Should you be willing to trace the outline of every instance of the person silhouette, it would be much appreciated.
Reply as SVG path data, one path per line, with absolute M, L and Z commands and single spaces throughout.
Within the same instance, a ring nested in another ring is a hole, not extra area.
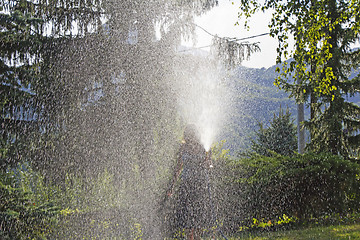
M 207 191 L 207 169 L 211 167 L 210 152 L 208 154 L 200 142 L 200 137 L 195 125 L 187 125 L 184 131 L 184 137 L 177 155 L 177 162 L 175 172 L 172 181 L 168 196 L 173 195 L 174 187 L 180 176 L 180 182 L 178 192 L 178 197 L 176 203 L 176 216 L 179 226 L 183 229 L 185 229 L 185 234 L 189 240 L 200 239 L 202 230 L 209 226 L 210 216 L 209 195 Z

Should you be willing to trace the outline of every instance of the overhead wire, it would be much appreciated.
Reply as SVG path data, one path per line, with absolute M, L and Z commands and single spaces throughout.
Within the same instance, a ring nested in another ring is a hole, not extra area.
M 251 36 L 242 38 L 236 38 L 220 37 L 216 35 L 211 33 L 204 28 L 194 23 L 194 25 L 198 28 L 202 30 L 209 35 L 213 37 L 222 38 L 222 39 L 226 39 L 230 42 L 236 42 L 250 39 L 263 36 L 269 35 L 271 33 L 264 33 Z M 200 49 L 207 48 L 212 46 L 212 44 L 204 46 L 198 47 L 197 47 L 186 49 L 179 51 L 180 52 L 185 52 Z

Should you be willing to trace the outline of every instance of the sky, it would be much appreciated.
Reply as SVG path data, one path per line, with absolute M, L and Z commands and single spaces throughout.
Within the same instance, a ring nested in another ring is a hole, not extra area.
M 268 25 L 272 16 L 270 12 L 263 13 L 263 12 L 256 13 L 249 21 L 250 30 L 246 30 L 244 26 L 244 20 L 239 21 L 240 24 L 235 26 L 235 24 L 238 20 L 239 5 L 239 1 L 231 0 L 219 0 L 219 5 L 215 7 L 207 13 L 195 19 L 195 23 L 209 32 L 214 35 L 218 35 L 220 37 L 229 37 L 244 38 L 269 32 Z M 247 40 L 249 42 L 258 42 L 261 50 L 261 52 L 253 53 L 249 61 L 245 61 L 241 64 L 246 67 L 257 68 L 267 68 L 273 66 L 276 61 L 276 56 L 277 40 L 267 35 Z M 212 36 L 199 28 L 196 29 L 197 39 L 196 47 L 209 46 L 211 43 Z M 356 48 L 360 48 L 360 43 L 357 42 L 350 47 Z M 183 44 L 191 48 L 194 44 L 189 42 Z M 293 44 L 291 39 L 289 43 L 290 49 Z
M 230 37 L 243 38 L 269 32 L 268 25 L 271 16 L 270 13 L 258 13 L 250 19 L 250 31 L 246 30 L 243 25 L 244 21 L 241 21 L 239 25 L 235 26 L 235 24 L 238 20 L 238 6 L 236 2 L 233 5 L 231 0 L 219 0 L 219 5 L 207 13 L 195 19 L 196 24 L 205 29 L 212 34 L 222 37 Z M 253 53 L 249 61 L 245 61 L 241 64 L 247 67 L 256 68 L 260 68 L 264 67 L 267 68 L 275 64 L 277 41 L 269 36 L 261 36 L 253 39 L 245 40 L 251 42 L 258 42 L 262 52 Z M 195 47 L 209 46 L 213 37 L 201 29 L 196 28 L 197 40 Z M 189 46 L 193 46 L 193 43 L 189 42 L 183 44 Z

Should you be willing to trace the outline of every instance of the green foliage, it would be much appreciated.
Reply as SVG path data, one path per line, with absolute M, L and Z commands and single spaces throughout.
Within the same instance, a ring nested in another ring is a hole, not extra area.
M 39 81 L 38 61 L 34 61 L 30 65 L 29 55 L 33 56 L 38 53 L 42 40 L 42 36 L 34 35 L 31 34 L 31 26 L 37 28 L 41 21 L 33 17 L 29 14 L 26 14 L 17 9 L 15 9 L 9 13 L 0 13 L 1 32 L 0 63 L 1 74 L 0 79 L 1 84 L 0 89 L 1 95 L 0 100 L 1 112 L 0 119 L 2 126 L 2 139 L 0 143 L 2 162 L 1 160 L 0 165 L 3 169 L 11 164 L 16 165 L 18 156 L 20 151 L 28 150 L 27 146 L 21 143 L 25 136 L 29 136 L 36 127 L 31 121 L 26 121 L 26 114 L 30 114 L 31 111 L 35 113 L 35 109 L 26 111 L 20 107 L 33 105 L 31 103 L 34 99 L 34 94 L 30 91 L 23 90 L 33 81 L 35 82 Z
M 359 2 L 351 0 L 342 1 L 332 0 L 310 1 L 301 2 L 295 1 L 280 2 L 282 1 L 271 0 L 264 3 L 257 1 L 241 1 L 242 4 L 239 8 L 243 11 L 239 14 L 249 17 L 257 11 L 260 10 L 264 11 L 270 9 L 274 10 L 272 16 L 271 22 L 269 26 L 271 36 L 277 38 L 279 44 L 277 62 L 281 63 L 283 59 L 294 57 L 294 61 L 289 64 L 284 63 L 284 67 L 283 76 L 278 79 L 277 83 L 285 87 L 289 87 L 286 82 L 286 77 L 294 73 L 295 75 L 295 83 L 298 79 L 303 86 L 306 82 L 310 87 L 313 92 L 331 96 L 338 88 L 334 80 L 340 77 L 338 69 L 349 71 L 349 66 L 353 67 L 358 65 L 359 61 L 345 56 L 351 56 L 350 44 L 355 42 L 359 35 L 359 25 L 355 20 L 359 18 Z M 295 39 L 295 45 L 293 50 L 289 49 L 288 39 L 292 34 Z M 339 62 L 339 58 L 346 60 L 336 67 L 329 63 Z M 310 65 L 312 69 L 307 69 Z
M 273 0 L 262 3 L 256 1 L 242 1 L 240 9 L 244 11 L 243 15 L 249 17 L 255 12 L 260 9 L 264 11 L 270 9 L 274 10 L 269 28 L 271 36 L 277 38 L 279 45 L 277 49 L 278 54 L 277 63 L 283 63 L 282 71 L 278 68 L 279 75 L 274 84 L 290 92 L 298 102 L 310 102 L 311 114 L 311 119 L 306 125 L 311 134 L 311 149 L 316 152 L 327 151 L 347 157 L 357 157 L 360 145 L 359 136 L 360 123 L 358 119 L 360 112 L 359 106 L 348 102 L 347 98 L 359 93 L 359 72 L 355 77 L 350 75 L 352 70 L 358 71 L 360 64 L 360 49 L 352 50 L 350 45 L 358 41 L 360 34 L 359 13 L 360 5 L 359 1 L 349 0 L 342 0 L 300 1 L 295 0 L 286 2 Z M 293 49 L 289 49 L 289 39 L 290 35 L 294 36 L 295 43 Z M 289 62 L 282 60 L 292 58 Z
M 134 222 L 132 227 L 131 225 L 132 236 L 132 239 L 137 240 L 141 240 L 143 236 L 141 225 L 141 224 Z
M 106 171 L 98 175 L 96 179 L 85 181 L 85 179 L 71 175 L 67 175 L 64 183 L 56 186 L 50 182 L 46 182 L 43 176 L 33 171 L 29 164 L 22 164 L 12 170 L 1 173 L 0 184 L 0 220 L 1 224 L 0 239 L 43 239 L 72 238 L 75 234 L 80 238 L 85 238 L 104 237 L 126 239 L 140 239 L 143 234 L 143 230 L 141 226 L 141 219 L 137 220 L 136 216 L 130 216 L 128 207 L 132 205 L 132 199 L 125 195 L 125 186 L 121 186 L 119 192 L 114 189 L 114 175 Z
M 58 218 L 57 229 L 49 235 L 49 239 L 69 239 L 75 235 L 82 239 L 106 238 L 113 239 L 140 239 L 144 234 L 144 220 L 138 216 L 140 209 L 145 206 L 136 201 L 141 201 L 132 196 L 134 191 L 146 191 L 139 186 L 135 187 L 135 183 L 116 179 L 116 175 L 105 169 L 104 171 L 99 173 L 94 178 L 89 178 L 72 174 L 66 174 L 64 183 L 62 183 L 57 192 L 56 202 L 61 208 L 60 215 Z M 136 213 L 132 212 L 132 208 L 137 209 Z M 145 184 L 144 188 L 149 186 Z
M 288 156 L 293 155 L 296 151 L 297 147 L 296 128 L 291 118 L 291 114 L 287 108 L 285 114 L 281 108 L 279 114 L 274 116 L 268 128 L 264 128 L 262 123 L 258 123 L 260 128 L 256 133 L 255 131 L 256 137 L 252 142 L 251 148 L 253 152 L 257 154 L 266 156 L 270 156 L 272 152 L 283 155 Z
M 256 52 L 260 52 L 260 48 L 257 43 L 253 43 L 243 42 L 239 43 L 237 38 L 222 38 L 215 36 L 212 41 L 213 46 L 214 50 L 219 58 L 226 66 L 230 68 L 238 65 L 245 60 L 249 60 L 251 54 Z
M 360 113 L 360 107 L 355 104 L 347 102 L 344 98 L 335 98 L 328 106 L 321 110 L 311 119 L 305 122 L 305 126 L 311 131 L 311 141 L 308 147 L 311 151 L 317 152 L 326 151 L 335 154 L 340 154 L 345 157 L 359 159 L 360 153 L 359 129 L 360 125 L 359 117 Z
M 55 205 L 51 198 L 53 189 L 46 187 L 42 177 L 31 170 L 28 165 L 22 165 L 11 171 L 1 173 L 0 178 L 0 220 L 1 224 L 0 237 L 2 239 L 38 239 L 43 238 L 53 231 L 57 222 L 57 217 L 60 213 L 59 208 Z
M 231 224 L 241 226 L 250 224 L 253 218 L 260 219 L 273 219 L 284 215 L 297 217 L 301 220 L 311 217 L 321 216 L 333 213 L 337 213 L 344 214 L 358 209 L 359 205 L 360 195 L 359 189 L 360 185 L 359 179 L 360 167 L 358 164 L 342 158 L 342 157 L 329 154 L 320 154 L 309 153 L 302 155 L 296 155 L 291 157 L 278 155 L 268 156 L 254 155 L 249 158 L 243 158 L 227 162 L 227 177 L 225 180 L 226 192 L 236 192 L 229 195 L 227 208 L 231 208 L 232 212 L 225 220 L 224 225 Z
M 285 214 L 283 214 L 283 216 L 273 219 L 266 219 L 264 218 L 260 220 L 253 218 L 252 224 L 248 226 L 244 225 L 245 226 L 240 226 L 239 229 L 240 232 L 245 231 L 261 230 L 273 228 L 277 228 L 286 227 L 291 224 L 297 223 L 298 219 L 295 217 L 290 217 Z
M 70 36 L 76 35 L 80 36 L 89 31 L 89 27 L 95 27 L 96 23 L 99 24 L 100 10 L 99 2 L 95 0 L 90 3 L 69 1 L 39 1 L 35 2 L 26 0 L 0 1 L 0 30 L 0 94 L 0 105 L 1 111 L 0 118 L 1 130 L 0 153 L 1 159 L 0 166 L 3 170 L 10 166 L 15 166 L 26 158 L 30 158 L 34 161 L 46 162 L 43 156 L 39 154 L 39 149 L 44 149 L 44 145 L 48 145 L 50 141 L 44 136 L 60 127 L 58 121 L 62 115 L 63 106 L 62 105 L 66 90 L 62 82 L 59 78 L 60 74 L 54 66 L 58 60 L 58 56 L 69 42 Z M 76 24 L 76 34 L 72 31 Z

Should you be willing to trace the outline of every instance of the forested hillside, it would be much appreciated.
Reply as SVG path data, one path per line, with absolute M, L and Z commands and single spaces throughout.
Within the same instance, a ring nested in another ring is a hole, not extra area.
M 279 112 L 280 106 L 285 109 L 288 107 L 295 120 L 296 118 L 296 109 L 295 100 L 288 98 L 288 94 L 278 89 L 273 83 L 276 75 L 274 67 L 266 69 L 264 68 L 259 69 L 253 68 L 248 68 L 240 66 L 234 70 L 228 79 L 229 88 L 232 92 L 233 101 L 232 102 L 232 112 L 228 123 L 222 138 L 227 140 L 226 145 L 233 151 L 245 150 L 248 147 L 251 136 L 258 127 L 258 123 L 261 122 L 265 124 L 269 122 L 272 118 L 274 114 Z
M 273 66 L 269 68 L 250 68 L 239 66 L 231 73 L 227 80 L 227 83 L 232 95 L 232 110 L 221 139 L 227 140 L 226 146 L 233 152 L 245 150 L 249 147 L 249 140 L 253 137 L 255 129 L 258 129 L 258 123 L 261 122 L 266 126 L 273 117 L 273 115 L 279 112 L 280 107 L 284 109 L 288 108 L 296 125 L 297 111 L 297 107 L 293 98 L 288 98 L 289 94 L 275 86 L 274 81 L 277 75 L 275 70 L 277 66 Z M 356 95 L 348 99 L 360 106 L 360 96 Z M 310 111 L 305 105 L 305 119 L 309 119 Z M 352 76 L 357 75 L 353 72 Z

